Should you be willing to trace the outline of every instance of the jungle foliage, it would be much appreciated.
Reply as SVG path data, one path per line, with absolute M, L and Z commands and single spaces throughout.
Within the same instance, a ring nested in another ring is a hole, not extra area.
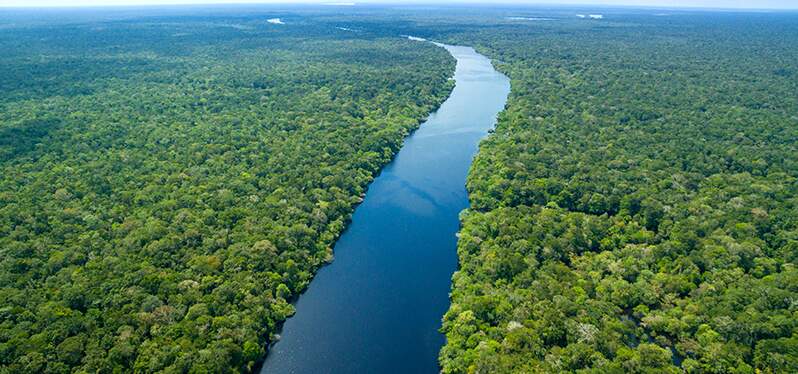
M 367 184 L 400 146 L 402 138 L 449 93 L 453 61 L 443 50 L 394 38 L 405 33 L 478 48 L 511 78 L 513 91 L 495 132 L 482 145 L 467 182 L 473 208 L 464 213 L 458 249 L 461 269 L 453 276 L 452 305 L 442 323 L 447 342 L 439 357 L 444 372 L 790 373 L 798 371 L 798 28 L 795 14 L 672 12 L 606 9 L 602 20 L 576 19 L 573 9 L 489 8 L 390 9 L 358 7 L 349 14 L 247 13 L 212 10 L 224 16 L 125 16 L 98 21 L 84 15 L 68 22 L 25 23 L 0 17 L 0 289 L 0 372 L 138 371 L 197 372 L 252 371 L 282 320 L 293 312 L 289 300 L 305 288 L 315 269 L 331 257 L 330 249 Z M 281 17 L 287 25 L 268 25 L 264 19 Z
M 331 248 L 372 178 L 399 148 L 405 136 L 450 93 L 454 61 L 444 50 L 425 44 L 348 32 L 309 22 L 297 14 L 248 14 L 244 16 L 130 15 L 95 19 L 91 13 L 47 23 L 24 22 L 34 17 L 5 20 L 0 31 L 0 208 L 0 373 L 128 372 L 246 372 L 255 369 L 281 322 L 294 311 L 289 301 L 306 287 L 316 269 L 332 256 Z M 266 19 L 282 15 L 286 25 L 267 24 Z
M 790 373 L 798 371 L 798 100 L 798 25 L 795 14 L 734 14 L 688 13 L 665 16 L 617 13 L 600 20 L 581 20 L 571 15 L 544 22 L 504 21 L 484 25 L 475 33 L 445 31 L 452 41 L 477 44 L 511 78 L 513 91 L 494 134 L 483 142 L 468 179 L 472 208 L 464 213 L 459 245 L 460 269 L 453 278 L 452 304 L 443 321 L 447 342 L 439 357 L 444 373 L 555 372 L 637 373 Z

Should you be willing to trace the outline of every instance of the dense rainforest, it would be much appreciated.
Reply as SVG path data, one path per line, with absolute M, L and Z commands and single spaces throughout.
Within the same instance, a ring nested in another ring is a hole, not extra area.
M 453 276 L 452 303 L 442 322 L 447 341 L 439 355 L 443 373 L 677 373 L 798 373 L 798 121 L 798 13 L 695 12 L 651 9 L 490 7 L 462 7 L 404 11 L 401 23 L 375 14 L 358 26 L 414 35 L 454 44 L 473 45 L 512 80 L 512 92 L 494 133 L 481 145 L 467 182 L 472 207 L 463 213 L 458 245 L 460 268 Z
M 600 20 L 576 16 L 599 13 L 593 8 L 433 7 L 355 7 L 345 10 L 266 11 L 246 9 L 161 10 L 143 18 L 138 12 L 101 13 L 0 15 L 0 218 L 0 372 L 247 372 L 262 359 L 280 324 L 294 310 L 290 303 L 325 261 L 369 181 L 397 150 L 404 136 L 450 92 L 453 61 L 442 49 L 395 38 L 403 33 L 476 48 L 512 79 L 512 93 L 495 131 L 481 146 L 467 182 L 472 207 L 463 213 L 451 307 L 442 322 L 447 341 L 439 356 L 444 373 L 588 372 L 597 373 L 798 373 L 798 16 L 794 13 L 724 13 L 602 8 Z
M 483 142 L 468 179 L 471 208 L 463 214 L 459 245 L 460 270 L 453 277 L 452 304 L 442 323 L 448 341 L 439 358 L 445 373 L 564 372 L 619 373 L 798 373 L 798 109 L 798 14 L 678 13 L 616 11 L 596 20 L 578 18 L 575 14 L 510 10 L 494 14 L 495 22 L 451 23 L 436 34 L 443 40 L 475 45 L 512 79 L 512 94 L 493 135 Z
M 454 61 L 444 50 L 427 44 L 354 32 L 308 21 L 301 14 L 189 8 L 186 15 L 179 10 L 141 10 L 97 11 L 6 13 L 0 16 L 0 186 L 0 373 L 139 372 L 246 372 L 254 370 L 283 320 L 294 312 L 290 301 L 307 286 L 315 270 L 332 256 L 331 248 L 372 178 L 399 148 L 404 137 L 450 93 Z M 266 21 L 281 16 L 281 24 Z

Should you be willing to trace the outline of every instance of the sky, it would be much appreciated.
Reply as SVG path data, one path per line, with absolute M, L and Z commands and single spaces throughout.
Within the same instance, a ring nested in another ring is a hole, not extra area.
M 39 6 L 92 6 L 125 5 L 181 4 L 265 3 L 335 3 L 339 2 L 376 3 L 408 4 L 417 3 L 475 3 L 552 4 L 573 5 L 577 4 L 592 5 L 620 5 L 674 7 L 732 8 L 777 9 L 798 9 L 798 0 L 501 0 L 497 1 L 483 0 L 347 0 L 225 0 L 0 0 L 0 7 Z

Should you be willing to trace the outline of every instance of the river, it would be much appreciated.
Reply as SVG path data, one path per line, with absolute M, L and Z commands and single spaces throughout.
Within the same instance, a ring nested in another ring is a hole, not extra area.
M 439 373 L 437 355 L 445 340 L 439 330 L 442 316 L 448 308 L 451 276 L 457 267 L 456 234 L 459 228 L 459 213 L 469 205 L 465 185 L 466 176 L 479 142 L 495 124 L 497 113 L 503 109 L 510 89 L 509 79 L 492 68 L 490 60 L 468 47 L 442 45 L 458 60 L 455 75 L 456 85 L 448 99 L 409 137 L 394 159 L 370 185 L 363 202 L 355 211 L 351 223 L 334 247 L 335 261 L 320 270 L 306 291 L 296 302 L 296 314 L 284 323 L 281 339 L 271 347 L 261 373 Z

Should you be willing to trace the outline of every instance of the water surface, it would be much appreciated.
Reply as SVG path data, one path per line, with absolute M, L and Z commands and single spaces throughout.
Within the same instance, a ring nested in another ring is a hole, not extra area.
M 468 206 L 465 179 L 479 142 L 494 125 L 497 113 L 503 109 L 510 87 L 508 78 L 493 69 L 488 59 L 468 47 L 442 45 L 457 59 L 456 86 L 451 95 L 406 142 L 395 158 L 371 184 L 363 202 L 355 211 L 350 225 L 334 247 L 335 261 L 321 269 L 296 304 L 297 314 L 285 322 L 281 339 L 269 352 L 261 373 L 439 373 L 437 356 L 445 338 L 439 331 L 442 316 L 448 308 L 451 275 L 457 268 L 456 233 L 459 228 L 458 214 Z

